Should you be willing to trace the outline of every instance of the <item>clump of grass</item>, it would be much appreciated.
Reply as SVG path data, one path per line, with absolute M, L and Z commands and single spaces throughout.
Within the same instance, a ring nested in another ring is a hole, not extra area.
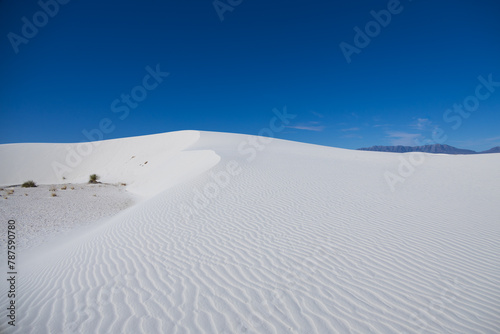
M 121 186 L 126 186 L 128 184 L 124 183 L 120 183 Z
M 25 182 L 22 185 L 23 188 L 36 187 L 37 187 L 36 183 L 34 181 L 30 180 Z
M 53 192 L 57 191 L 56 190 L 55 186 L 51 186 L 49 190 L 49 191 Z
M 75 188 L 73 186 L 69 189 L 74 190 Z
M 100 178 L 97 174 L 91 174 L 89 177 L 89 181 L 88 183 L 92 184 L 96 184 Z
M 8 197 L 6 196 L 2 197 L 5 199 L 8 199 Z
M 12 189 L 8 189 L 7 191 L 7 195 L 12 195 L 14 192 L 14 190 Z
M 65 184 L 62 188 L 61 186 L 61 190 L 66 190 L 67 188 L 67 187 Z
M 57 196 L 56 192 L 52 192 L 51 195 L 52 197 L 56 197 Z

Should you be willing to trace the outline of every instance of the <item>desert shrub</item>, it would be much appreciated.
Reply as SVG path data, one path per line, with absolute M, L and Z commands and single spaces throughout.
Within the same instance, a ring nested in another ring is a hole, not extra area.
M 52 197 L 56 197 L 58 195 L 54 192 L 52 192 L 51 195 Z
M 30 180 L 25 182 L 22 184 L 22 187 L 26 188 L 31 187 L 37 187 L 36 183 L 34 181 Z
M 89 177 L 89 183 L 94 184 L 99 182 L 97 181 L 101 178 L 96 174 L 91 174 Z
M 66 190 L 67 188 L 67 187 L 65 184 L 62 188 L 61 186 L 61 190 Z

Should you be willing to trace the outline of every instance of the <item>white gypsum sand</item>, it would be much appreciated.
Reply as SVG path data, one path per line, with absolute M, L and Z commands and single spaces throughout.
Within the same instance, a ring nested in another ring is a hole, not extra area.
M 84 233 L 68 234 L 19 255 L 17 324 L 14 331 L 2 321 L 0 331 L 20 333 L 234 333 L 500 333 L 500 205 L 499 154 L 469 156 L 425 155 L 425 161 L 392 193 L 384 177 L 386 171 L 395 172 L 405 154 L 353 151 L 243 135 L 190 131 L 182 131 L 158 135 L 103 141 L 81 162 L 64 175 L 68 183 L 85 182 L 89 174 L 96 173 L 107 183 L 126 182 L 128 191 L 143 198 L 140 202 L 108 219 L 88 226 Z M 31 179 L 41 184 L 60 183 L 50 166 L 55 161 L 64 161 L 67 152 L 77 144 L 0 144 L 0 158 L 3 162 L 0 185 L 18 184 Z M 6 308 L 1 306 L 0 319 L 6 319 Z M 6 294 L 0 294 L 0 305 L 6 305 Z M 5 261 L 0 261 L 2 273 L 7 271 Z M 252 149 L 251 141 L 257 141 L 258 149 Z M 5 259 L 5 246 L 0 256 Z
M 15 217 L 17 234 L 16 240 L 18 252 L 49 242 L 61 233 L 91 224 L 110 217 L 134 204 L 139 198 L 125 191 L 125 187 L 120 185 L 96 184 L 61 184 L 57 185 L 40 185 L 32 188 L 10 187 L 0 191 L 0 221 L 5 222 Z M 7 233 L 0 234 L 1 245 L 5 245 L 7 240 Z M 10 195 L 9 190 L 14 190 Z

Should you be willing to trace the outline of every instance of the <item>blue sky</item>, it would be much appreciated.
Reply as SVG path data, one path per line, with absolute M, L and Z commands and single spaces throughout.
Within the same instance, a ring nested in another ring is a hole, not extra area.
M 500 144 L 500 4 L 493 0 L 463 1 L 318 1 L 207 0 L 193 2 L 156 0 L 111 2 L 54 0 L 26 1 L 2 0 L 0 4 L 0 112 L 1 120 L 0 143 L 29 142 L 78 142 L 87 140 L 82 132 L 98 129 L 104 118 L 108 130 L 102 137 L 107 139 L 189 129 L 255 134 L 270 124 L 274 108 L 296 115 L 284 130 L 273 134 L 279 138 L 345 148 L 398 144 L 440 143 L 482 151 Z M 165 73 L 155 81 L 148 69 Z

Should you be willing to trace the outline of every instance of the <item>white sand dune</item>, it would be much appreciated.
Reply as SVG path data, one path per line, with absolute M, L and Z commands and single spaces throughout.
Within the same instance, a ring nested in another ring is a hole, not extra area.
M 396 170 L 403 155 L 397 154 L 346 150 L 243 135 L 190 131 L 184 131 L 150 136 L 104 141 L 70 171 L 64 174 L 67 182 L 85 182 L 91 172 L 100 174 L 103 182 L 126 182 L 128 191 L 142 196 L 143 200 L 102 223 L 89 226 L 85 233 L 68 235 L 18 256 L 17 326 L 7 326 L 6 293 L 0 293 L 0 333 L 500 333 L 500 154 L 471 156 L 425 155 L 425 162 L 392 193 L 383 173 Z M 0 144 L 1 171 L 0 184 L 9 185 L 32 179 L 40 183 L 62 183 L 52 168 L 53 161 L 63 161 L 72 144 Z M 7 272 L 6 261 L 1 260 L 0 271 Z M 8 289 L 3 279 L 0 292 Z M 1 259 L 7 258 L 2 244 Z M 254 140 L 259 148 L 252 149 Z

